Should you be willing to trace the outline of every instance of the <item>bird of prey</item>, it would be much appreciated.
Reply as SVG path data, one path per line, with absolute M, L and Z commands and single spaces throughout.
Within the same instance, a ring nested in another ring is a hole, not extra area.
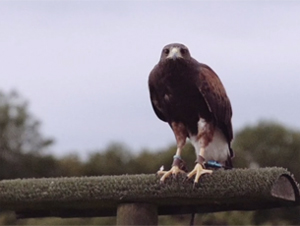
M 185 45 L 177 43 L 167 45 L 163 48 L 159 62 L 150 73 L 148 81 L 151 102 L 155 113 L 159 119 L 169 124 L 174 133 L 177 145 L 177 150 L 174 156 L 172 167 L 169 171 L 159 170 L 158 174 L 162 175 L 161 181 L 163 181 L 168 177 L 180 173 L 184 173 L 185 164 L 181 157 L 181 153 L 188 137 L 195 149 L 196 155 L 196 164 L 193 170 L 186 175 L 189 179 L 195 176 L 194 182 L 198 183 L 200 176 L 204 174 L 210 174 L 214 171 L 207 169 L 215 166 L 225 168 L 232 168 L 232 163 L 233 151 L 231 148 L 231 142 L 233 137 L 232 124 L 231 122 L 232 112 L 230 101 L 222 84 L 216 73 L 208 66 L 199 62 L 192 58 L 188 49 Z

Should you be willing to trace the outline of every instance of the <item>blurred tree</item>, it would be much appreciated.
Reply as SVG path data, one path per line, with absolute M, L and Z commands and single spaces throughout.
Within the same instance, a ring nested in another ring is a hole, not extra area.
M 237 167 L 251 167 L 249 168 L 260 167 L 277 166 L 286 168 L 293 173 L 297 181 L 300 181 L 300 172 L 299 168 L 300 158 L 300 132 L 283 126 L 275 122 L 264 121 L 252 126 L 247 126 L 236 134 L 233 147 L 236 153 L 236 157 L 234 160 L 234 166 Z M 260 224 L 265 223 L 274 225 L 283 223 L 283 221 L 289 223 L 289 224 L 300 225 L 300 208 L 282 208 L 280 209 L 256 211 L 253 217 L 253 224 Z
M 92 153 L 89 157 L 87 161 L 83 166 L 84 170 L 84 175 L 90 176 L 101 175 L 113 175 L 128 174 L 151 173 L 156 173 L 162 165 L 166 169 L 170 168 L 173 160 L 173 157 L 176 152 L 176 146 L 172 145 L 165 149 L 157 151 L 153 151 L 145 150 L 137 155 L 133 155 L 126 146 L 120 143 L 111 143 L 106 149 Z M 186 162 L 189 169 L 193 169 L 195 160 L 196 159 L 194 150 L 191 144 L 188 144 L 183 151 L 183 158 Z
M 130 173 L 130 168 L 128 167 L 128 163 L 132 159 L 132 155 L 128 149 L 123 144 L 117 143 L 111 143 L 105 150 L 96 152 L 91 154 L 87 162 L 84 166 L 84 175 L 90 176 L 107 175 L 118 175 L 123 174 Z
M 300 155 L 300 132 L 284 127 L 284 126 L 274 122 L 268 122 L 264 121 L 259 123 L 256 125 L 246 127 L 236 134 L 233 146 L 236 153 L 236 158 L 234 159 L 235 167 L 260 167 L 277 166 L 286 168 L 293 172 L 297 181 L 300 181 L 300 173 L 299 169 Z
M 128 164 L 131 169 L 132 173 L 155 173 L 159 170 L 161 166 L 163 166 L 167 168 L 171 166 L 175 150 L 176 150 L 174 145 L 173 145 L 163 150 L 155 151 L 143 150 L 145 151 L 143 151 L 129 162 Z
M 60 176 L 84 176 L 84 163 L 82 162 L 77 154 L 70 154 L 56 161 L 60 162 L 59 163 L 59 166 Z
M 38 157 L 40 153 L 48 147 L 54 141 L 51 139 L 47 139 L 42 136 L 40 132 L 40 124 L 28 111 L 28 104 L 14 91 L 7 94 L 0 92 L 0 179 L 14 178 L 19 177 L 28 177 L 36 175 L 39 169 L 46 171 L 45 170 L 45 165 L 40 165 L 46 163 L 51 165 L 55 164 L 54 158 L 50 156 L 44 158 L 42 163 Z M 48 171 L 47 170 L 46 175 L 52 175 L 54 174 Z M 39 162 L 40 167 L 36 166 Z

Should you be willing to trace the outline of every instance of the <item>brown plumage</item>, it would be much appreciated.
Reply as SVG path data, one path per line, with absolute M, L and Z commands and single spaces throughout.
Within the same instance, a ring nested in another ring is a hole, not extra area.
M 232 112 L 231 105 L 224 88 L 220 80 L 214 71 L 206 65 L 198 62 L 192 58 L 187 47 L 181 44 L 174 43 L 164 47 L 159 62 L 150 73 L 148 82 L 152 106 L 159 119 L 168 123 L 171 127 L 174 133 L 177 144 L 177 151 L 174 157 L 173 168 L 169 171 L 158 171 L 163 175 L 162 180 L 172 174 L 176 174 L 182 171 L 179 166 L 183 162 L 180 156 L 187 137 L 190 139 L 195 148 L 197 159 L 197 163 L 195 168 L 188 176 L 189 178 L 196 174 L 195 182 L 197 182 L 201 174 L 213 172 L 204 169 L 207 161 L 215 161 L 228 168 L 232 167 L 231 160 L 233 156 L 233 152 L 230 144 L 233 137 L 232 126 L 231 122 Z

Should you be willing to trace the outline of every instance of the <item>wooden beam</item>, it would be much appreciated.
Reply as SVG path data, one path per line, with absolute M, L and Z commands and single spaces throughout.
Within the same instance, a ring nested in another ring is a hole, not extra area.
M 204 175 L 198 184 L 194 184 L 192 180 L 188 181 L 184 174 L 174 178 L 168 178 L 165 183 L 161 183 L 158 176 L 154 174 L 89 177 L 22 179 L 0 181 L 0 210 L 14 210 L 19 218 L 56 216 L 61 217 L 83 217 L 106 216 L 116 216 L 118 206 L 125 203 L 144 203 L 157 207 L 157 214 L 161 215 L 172 214 L 180 214 L 238 210 L 250 210 L 299 205 L 299 189 L 290 172 L 282 168 L 272 167 L 274 168 L 246 169 L 218 170 L 210 175 Z

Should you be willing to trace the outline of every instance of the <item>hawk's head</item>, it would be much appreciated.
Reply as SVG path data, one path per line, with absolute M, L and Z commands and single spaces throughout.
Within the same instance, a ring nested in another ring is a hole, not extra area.
M 178 43 L 173 43 L 165 46 L 162 51 L 160 61 L 168 60 L 172 60 L 174 61 L 178 59 L 190 59 L 191 57 L 191 56 L 188 49 L 185 45 Z

